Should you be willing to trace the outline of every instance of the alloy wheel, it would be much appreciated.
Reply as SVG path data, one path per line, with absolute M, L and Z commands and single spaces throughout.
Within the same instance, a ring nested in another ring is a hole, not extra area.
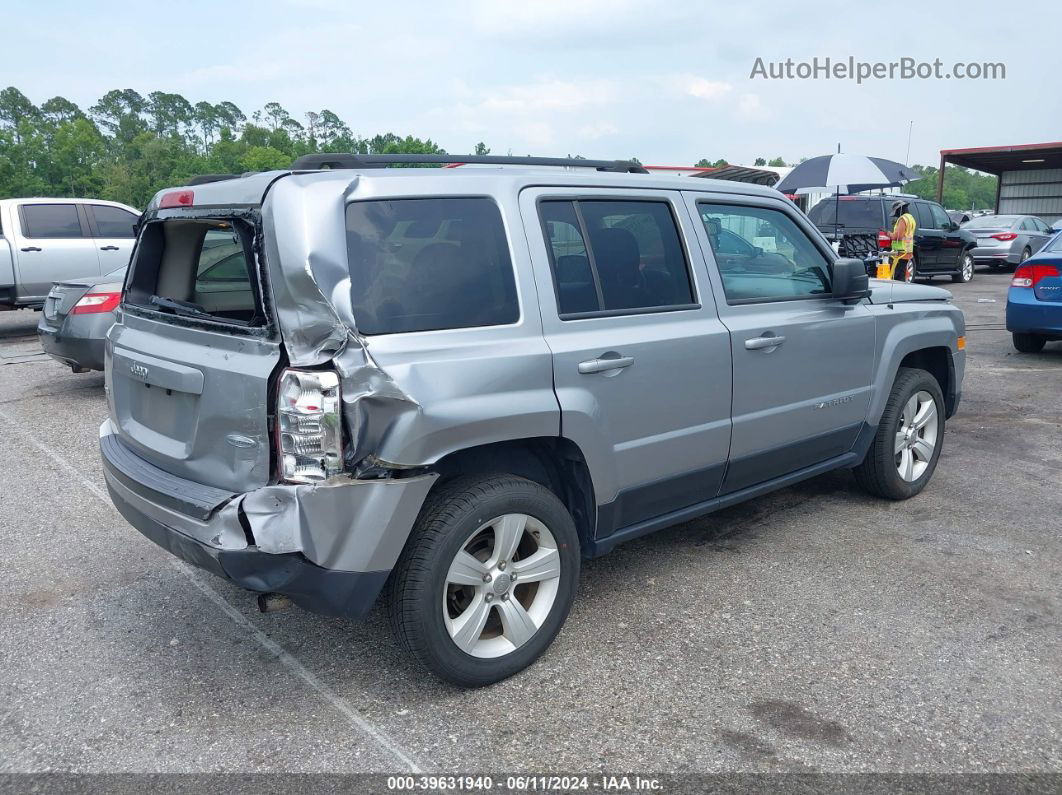
M 962 282 L 968 282 L 972 280 L 974 271 L 974 261 L 971 255 L 964 254 L 961 270 Z
M 922 390 L 913 395 L 904 406 L 895 438 L 895 461 L 900 477 L 907 482 L 915 482 L 925 473 L 931 462 L 938 440 L 938 414 L 936 404 L 929 392 Z
M 513 652 L 531 639 L 547 619 L 556 599 L 561 576 L 561 559 L 554 536 L 542 521 L 526 514 L 514 513 L 496 517 L 477 528 L 462 545 L 450 565 L 444 586 L 442 608 L 445 627 L 457 647 L 473 657 L 496 658 Z
M 902 261 L 904 265 L 904 281 L 907 283 L 911 283 L 914 281 L 916 268 L 914 258 L 908 260 Z

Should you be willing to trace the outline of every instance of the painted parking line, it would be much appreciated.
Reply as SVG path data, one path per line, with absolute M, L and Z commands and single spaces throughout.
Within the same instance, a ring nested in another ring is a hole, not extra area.
M 357 729 L 412 773 L 421 773 L 425 767 L 384 731 L 358 712 L 349 703 L 309 670 L 297 659 L 250 622 L 187 564 L 174 560 L 171 564 L 238 626 L 249 634 L 258 644 L 341 714 Z M 8 426 L 11 433 L 39 451 L 109 507 L 114 507 L 106 491 L 65 460 L 60 453 L 21 430 L 14 418 L 0 408 L 0 419 Z

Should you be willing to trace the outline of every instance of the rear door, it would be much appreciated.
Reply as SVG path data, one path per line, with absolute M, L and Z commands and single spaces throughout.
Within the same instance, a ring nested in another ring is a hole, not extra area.
M 255 229 L 246 209 L 237 216 L 220 211 L 210 219 L 184 211 L 165 211 L 145 224 L 138 243 L 119 317 L 108 337 L 106 374 L 111 417 L 123 443 L 146 460 L 171 473 L 204 484 L 239 492 L 262 486 L 272 478 L 269 415 L 271 376 L 280 359 L 280 343 L 273 321 L 264 308 L 260 263 L 255 254 Z M 227 263 L 227 288 L 219 299 L 212 283 L 199 278 L 224 258 L 235 256 L 237 263 Z
M 111 272 L 128 264 L 136 234 L 137 215 L 117 206 L 100 204 L 85 205 L 94 242 L 97 249 L 103 273 Z
M 47 202 L 24 202 L 18 206 L 19 230 L 15 253 L 21 297 L 34 301 L 43 301 L 53 282 L 97 276 L 102 272 L 85 213 L 78 204 L 71 202 L 51 201 Z
M 561 411 L 562 434 L 578 444 L 589 462 L 600 507 L 599 534 L 603 535 L 714 497 L 718 492 L 729 450 L 731 381 L 729 335 L 718 319 L 700 251 L 684 242 L 693 240 L 691 222 L 677 192 L 637 190 L 614 191 L 535 188 L 522 191 L 520 205 L 539 289 L 544 337 L 553 353 L 554 384 Z
M 869 408 L 876 337 L 874 317 L 864 304 L 846 305 L 831 297 L 830 256 L 792 208 L 780 202 L 723 194 L 688 194 L 687 201 L 700 222 L 697 230 L 704 249 L 711 251 L 720 278 L 713 282 L 721 320 L 730 331 L 733 365 L 733 426 L 730 458 L 722 492 L 736 491 L 843 454 L 852 448 Z M 731 255 L 723 242 L 730 234 L 758 243 L 751 255 Z

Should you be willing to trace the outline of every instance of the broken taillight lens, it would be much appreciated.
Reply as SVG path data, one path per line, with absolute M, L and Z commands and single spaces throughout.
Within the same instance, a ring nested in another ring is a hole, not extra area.
M 335 372 L 285 369 L 278 382 L 277 423 L 278 459 L 281 479 L 293 483 L 312 483 L 326 479 L 342 471 L 342 422 L 339 378 Z

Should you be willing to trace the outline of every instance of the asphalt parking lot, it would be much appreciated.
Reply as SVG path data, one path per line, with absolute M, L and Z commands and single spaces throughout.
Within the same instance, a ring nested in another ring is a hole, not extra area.
M 523 675 L 471 693 L 439 684 L 400 653 L 379 609 L 361 624 L 293 610 L 261 616 L 250 595 L 180 563 L 127 526 L 106 499 L 96 445 L 97 428 L 106 411 L 102 374 L 75 374 L 37 353 L 35 312 L 0 314 L 0 771 L 552 772 L 887 771 L 1062 771 L 1062 350 L 1057 342 L 1038 355 L 1016 354 L 1002 325 L 1008 274 L 981 271 L 969 285 L 947 285 L 967 314 L 969 355 L 961 411 L 950 423 L 935 479 L 920 497 L 894 505 L 858 493 L 848 472 L 835 473 L 629 544 L 583 567 L 579 594 L 567 626 L 546 656 Z

